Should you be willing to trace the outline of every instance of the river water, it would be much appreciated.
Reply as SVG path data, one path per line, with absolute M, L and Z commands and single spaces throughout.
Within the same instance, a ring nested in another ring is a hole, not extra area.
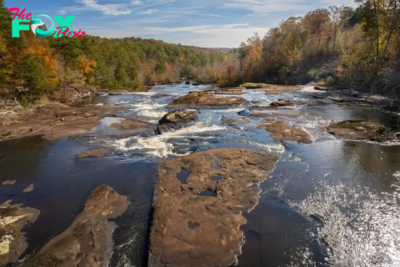
M 102 184 L 109 184 L 121 194 L 127 195 L 132 203 L 127 212 L 116 220 L 118 226 L 114 234 L 115 248 L 110 266 L 146 266 L 149 228 L 153 187 L 157 177 L 157 163 L 165 159 L 215 148 L 242 148 L 274 153 L 280 157 L 275 170 L 263 184 L 259 202 L 255 209 L 245 215 L 248 221 L 242 228 L 247 238 L 238 261 L 240 267 L 283 266 L 400 266 L 400 142 L 383 144 L 338 140 L 319 129 L 333 121 L 350 120 L 370 120 L 377 121 L 400 131 L 400 115 L 384 111 L 371 105 L 357 105 L 352 102 L 339 103 L 325 99 L 315 99 L 308 94 L 313 90 L 306 88 L 301 92 L 279 95 L 267 95 L 262 91 L 247 90 L 244 96 L 250 103 L 239 107 L 224 109 L 200 109 L 199 120 L 186 128 L 158 136 L 152 135 L 116 139 L 114 135 L 110 135 L 107 126 L 114 122 L 115 118 L 107 118 L 95 129 L 96 133 L 48 142 L 36 137 L 0 143 L 0 182 L 6 180 L 18 180 L 15 186 L 0 187 L 0 202 L 12 198 L 14 203 L 20 203 L 40 210 L 41 214 L 35 223 L 25 228 L 29 247 L 20 262 L 32 255 L 51 238 L 65 230 L 80 211 L 85 200 L 95 187 Z M 208 87 L 180 85 L 154 86 L 149 92 L 111 96 L 99 96 L 89 102 L 93 105 L 122 105 L 128 107 L 121 111 L 122 115 L 132 116 L 156 123 L 168 110 L 166 106 L 173 97 L 186 94 L 190 91 L 204 90 Z M 298 119 L 284 119 L 287 123 L 306 130 L 312 136 L 313 144 L 305 145 L 291 142 L 281 143 L 274 141 L 266 130 L 256 128 L 262 119 L 246 116 L 248 109 L 251 105 L 266 105 L 280 98 L 320 102 L 315 106 L 300 106 L 293 110 L 277 111 L 283 113 L 302 114 Z M 106 148 L 113 151 L 113 156 L 101 159 L 78 159 L 77 155 L 89 148 Z M 224 118 L 244 118 L 252 122 L 247 125 L 226 125 L 220 120 Z M 29 194 L 21 194 L 22 190 L 31 183 L 35 183 L 35 191 Z M 172 94 L 165 98 L 151 98 L 156 93 Z

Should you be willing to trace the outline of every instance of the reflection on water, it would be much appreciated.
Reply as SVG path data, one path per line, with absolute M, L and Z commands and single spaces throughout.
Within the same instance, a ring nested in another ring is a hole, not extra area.
M 250 123 L 246 125 L 225 125 L 222 118 L 244 119 L 240 112 L 248 109 L 251 104 L 225 109 L 199 109 L 199 120 L 185 128 L 162 135 L 135 136 L 121 139 L 106 136 L 107 127 L 116 122 L 114 118 L 106 118 L 87 139 L 83 138 L 62 139 L 52 143 L 43 141 L 39 137 L 0 143 L 0 182 L 6 180 L 18 180 L 15 186 L 0 187 L 0 202 L 12 198 L 14 203 L 22 203 L 42 211 L 38 221 L 27 228 L 29 247 L 25 256 L 31 255 L 52 237 L 66 229 L 81 209 L 86 198 L 95 187 L 101 184 L 109 184 L 121 194 L 127 195 L 132 204 L 124 215 L 117 219 L 118 227 L 114 233 L 115 249 L 110 266 L 146 266 L 148 233 L 153 189 L 157 174 L 157 163 L 163 159 L 215 148 L 240 148 L 271 152 L 280 156 L 280 160 L 270 178 L 262 184 L 262 192 L 258 206 L 246 216 L 248 223 L 241 227 L 247 237 L 239 261 L 240 267 L 291 266 L 400 266 L 400 146 L 384 146 L 372 143 L 340 141 L 319 130 L 333 121 L 354 119 L 375 120 L 399 130 L 399 117 L 372 107 L 343 103 L 331 103 L 325 101 L 321 105 L 299 107 L 286 112 L 301 114 L 300 119 L 283 118 L 287 123 L 306 130 L 314 140 L 314 144 L 278 143 L 265 130 L 256 128 L 261 122 L 261 118 L 245 117 Z M 194 90 L 205 90 L 205 86 L 198 87 L 179 85 L 154 87 L 150 92 L 98 97 L 89 104 L 114 104 L 128 107 L 118 112 L 124 115 L 137 117 L 155 123 L 168 111 L 167 106 L 171 99 Z M 313 102 L 317 101 L 301 94 L 278 96 L 249 90 L 242 96 L 258 105 L 266 105 L 280 98 L 293 98 Z M 113 152 L 113 156 L 102 159 L 78 159 L 77 156 L 89 147 L 103 147 Z M 35 183 L 35 191 L 29 194 L 21 194 L 22 190 L 30 183 Z M 171 94 L 166 98 L 151 98 L 158 93 Z M 182 171 L 183 179 L 189 174 Z
M 283 159 L 278 165 L 271 179 L 267 180 L 263 185 L 264 193 L 260 201 L 261 205 L 256 208 L 250 216 L 250 222 L 245 228 L 247 236 L 258 227 L 252 225 L 262 216 L 267 218 L 271 215 L 267 208 L 262 208 L 262 203 L 271 201 L 271 195 L 278 196 L 291 206 L 297 208 L 301 213 L 313 218 L 319 218 L 314 224 L 300 223 L 295 223 L 293 227 L 308 226 L 294 235 L 280 235 L 284 239 L 282 251 L 290 251 L 291 264 L 285 256 L 274 264 L 264 266 L 313 266 L 312 261 L 319 266 L 323 266 L 323 262 L 314 259 L 318 254 L 318 250 L 312 250 L 312 245 L 308 245 L 308 252 L 304 254 L 296 241 L 305 234 L 308 238 L 314 237 L 314 242 L 318 239 L 327 244 L 329 252 L 328 261 L 332 266 L 399 266 L 400 262 L 400 232 L 400 182 L 393 174 L 400 165 L 400 147 L 388 146 L 381 146 L 360 142 L 326 141 L 307 146 L 298 146 L 287 149 L 302 159 L 302 163 L 296 163 Z M 253 252 L 258 250 L 260 254 L 266 255 L 271 254 L 276 238 L 268 239 L 274 235 L 270 235 L 268 228 L 263 231 L 258 230 L 258 234 L 273 244 L 264 246 L 254 246 L 249 242 L 243 247 Z M 284 213 L 284 220 L 278 224 L 284 229 L 276 229 L 276 233 L 283 231 L 288 231 L 284 224 L 294 219 L 290 213 Z M 244 257 L 254 258 L 244 250 Z M 263 226 L 269 227 L 270 219 Z M 269 262 L 273 262 L 277 258 L 273 256 Z M 253 266 L 262 266 L 260 262 Z M 313 235 L 317 231 L 318 235 Z
M 40 210 L 41 214 L 36 222 L 26 228 L 29 247 L 25 254 L 30 256 L 53 237 L 68 228 L 74 218 L 82 209 L 83 204 L 93 189 L 102 184 L 107 184 L 113 187 L 118 193 L 128 196 L 132 204 L 124 215 L 117 219 L 118 228 L 115 232 L 116 251 L 113 255 L 112 263 L 116 263 L 123 259 L 132 266 L 143 266 L 147 260 L 147 236 L 154 182 L 155 182 L 157 165 L 145 162 L 129 164 L 111 159 L 78 159 L 77 155 L 88 149 L 70 142 L 66 139 L 62 139 L 53 144 L 37 139 L 36 145 L 31 144 L 32 140 L 22 139 L 24 140 L 0 143 L 0 153 L 2 160 L 0 161 L 1 177 L 0 182 L 6 180 L 18 180 L 15 186 L 0 187 L 0 199 L 1 203 L 13 196 L 13 203 L 21 203 Z M 21 194 L 22 190 L 30 183 L 35 183 L 35 190 L 28 194 Z

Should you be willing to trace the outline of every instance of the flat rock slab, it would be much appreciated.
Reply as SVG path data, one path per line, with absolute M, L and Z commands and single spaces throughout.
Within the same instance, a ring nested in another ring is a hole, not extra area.
M 233 96 L 235 97 L 219 97 L 215 95 L 214 91 L 203 91 L 201 92 L 191 92 L 184 96 L 174 99 L 172 103 L 168 105 L 168 108 L 176 108 L 187 107 L 192 108 L 199 107 L 208 108 L 206 107 L 212 108 L 236 106 L 247 103 L 247 100 L 241 97 Z
M 4 203 L 0 205 L 0 266 L 6 266 L 7 263 L 16 261 L 20 255 L 24 252 L 27 246 L 24 235 L 22 232 L 23 227 L 28 224 L 35 222 L 40 213 L 38 210 L 31 208 L 27 207 L 23 207 L 20 205 L 11 205 L 10 201 Z
M 93 132 L 91 130 L 99 124 L 99 120 L 107 115 L 115 112 L 124 107 L 118 106 L 107 106 L 85 107 L 73 107 L 61 104 L 47 104 L 49 105 L 39 106 L 34 109 L 22 112 L 16 116 L 7 118 L 0 125 L 0 142 L 10 140 L 17 139 L 28 136 L 43 136 L 44 139 L 49 140 L 55 140 L 64 137 Z
M 214 93 L 218 95 L 239 95 L 246 94 L 246 92 L 242 89 L 244 88 L 229 88 L 225 89 L 220 89 L 215 91 Z
M 108 150 L 100 149 L 95 149 L 97 150 L 92 150 L 81 153 L 78 157 L 83 159 L 86 158 L 101 158 L 107 155 L 109 152 Z
M 14 185 L 16 184 L 16 180 L 5 180 L 7 181 L 3 181 L 2 184 L 3 186 Z
M 125 212 L 129 204 L 126 196 L 121 196 L 109 186 L 103 185 L 98 187 L 91 193 L 84 206 L 82 213 L 77 216 L 71 226 L 64 232 L 47 243 L 36 256 L 25 264 L 24 267 L 46 267 L 50 266 L 54 267 L 63 266 L 91 266 L 95 267 L 108 266 L 112 251 L 112 233 L 115 227 L 114 219 Z
M 225 124 L 249 124 L 250 122 L 249 120 L 243 119 L 227 118 L 223 118 L 222 121 Z
M 156 125 L 153 124 L 149 122 L 136 118 L 128 116 L 116 115 L 112 117 L 126 119 L 120 123 L 114 123 L 110 125 L 109 129 L 114 129 L 119 131 L 117 135 L 119 138 L 123 138 L 140 135 L 144 135 L 148 136 L 150 135 L 154 135 L 155 132 L 157 128 Z
M 278 110 L 293 109 L 293 107 L 289 107 L 277 106 L 278 105 L 272 106 L 261 106 L 255 105 L 257 106 L 253 106 L 248 109 L 253 110 L 259 110 L 257 111 L 264 110 Z
M 257 203 L 259 194 L 259 183 L 266 179 L 268 175 L 273 169 L 278 157 L 272 154 L 238 149 L 216 149 L 177 158 L 160 163 L 159 170 L 159 179 L 155 188 L 153 207 L 154 211 L 150 239 L 150 246 L 149 267 L 171 266 L 178 267 L 220 267 L 229 266 L 237 261 L 237 257 L 241 252 L 241 247 L 244 242 L 244 236 L 240 228 L 246 221 L 241 213 L 252 210 Z
M 23 193 L 29 193 L 34 191 L 34 184 L 31 184 L 23 190 Z
M 295 141 L 301 143 L 309 144 L 312 143 L 311 139 L 308 133 L 303 130 L 290 126 L 283 122 L 271 119 L 265 119 L 261 122 L 266 123 L 258 126 L 259 128 L 264 129 L 270 132 L 271 136 L 277 141 L 281 142 L 288 141 Z
M 173 97 L 173 95 L 169 94 L 165 94 L 159 93 L 161 94 L 156 94 L 152 96 L 151 97 L 151 98 L 156 99 L 168 97 Z
M 400 134 L 393 131 L 389 128 L 381 124 L 376 122 L 364 121 L 351 120 L 349 121 L 344 121 L 337 123 L 333 123 L 329 126 L 323 129 L 329 133 L 337 137 L 342 139 L 353 140 L 367 140 L 381 142 L 385 142 L 395 140 L 400 140 Z
M 269 105 L 273 106 L 277 106 L 281 107 L 288 106 L 307 105 L 312 105 L 312 103 L 304 101 L 294 100 L 286 100 L 280 99 L 276 101 L 274 101 Z

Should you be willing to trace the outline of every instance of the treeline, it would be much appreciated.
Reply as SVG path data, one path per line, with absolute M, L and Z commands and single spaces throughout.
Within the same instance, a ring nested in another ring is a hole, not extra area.
M 292 17 L 280 23 L 279 27 L 273 28 L 263 38 L 256 34 L 239 48 L 241 71 L 237 74 L 244 81 L 252 82 L 257 81 L 270 83 L 291 84 L 302 84 L 312 81 L 317 81 L 331 86 L 372 90 L 400 95 L 400 0 L 356 0 L 359 4 L 358 8 L 332 6 L 326 9 L 319 9 L 309 12 L 305 17 Z
M 111 90 L 141 90 L 146 85 L 152 85 L 158 83 L 167 83 L 180 81 L 182 77 L 191 77 L 203 82 L 224 84 L 229 83 L 233 72 L 233 64 L 229 61 L 237 61 L 236 55 L 226 51 L 200 48 L 170 44 L 156 40 L 146 40 L 138 38 L 111 39 L 88 36 L 81 38 L 55 38 L 51 36 L 47 38 L 36 37 L 32 32 L 21 31 L 21 38 L 11 38 L 11 20 L 12 14 L 8 13 L 3 0 L 0 0 L 0 91 L 19 95 L 28 99 L 35 99 L 45 93 L 51 93 L 72 84 L 88 84 Z

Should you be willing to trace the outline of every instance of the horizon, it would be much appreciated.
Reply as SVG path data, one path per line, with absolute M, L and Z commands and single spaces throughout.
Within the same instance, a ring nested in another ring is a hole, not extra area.
M 27 12 L 34 15 L 45 14 L 52 16 L 59 15 L 64 16 L 71 15 L 76 16 L 71 26 L 85 31 L 88 35 L 110 38 L 121 38 L 132 37 L 161 40 L 169 43 L 208 48 L 237 48 L 255 33 L 264 36 L 270 28 L 278 26 L 281 21 L 293 16 L 304 16 L 310 11 L 320 8 L 326 8 L 332 5 L 338 5 L 357 6 L 355 2 L 347 3 L 343 0 L 320 0 L 316 1 L 302 0 L 284 0 L 277 4 L 270 0 L 246 0 L 216 1 L 204 0 L 201 6 L 192 0 L 185 1 L 181 0 L 81 0 L 71 1 L 63 0 L 57 3 L 50 0 L 41 0 L 34 3 L 29 0 L 5 0 L 6 8 L 17 7 L 21 9 L 27 8 Z

